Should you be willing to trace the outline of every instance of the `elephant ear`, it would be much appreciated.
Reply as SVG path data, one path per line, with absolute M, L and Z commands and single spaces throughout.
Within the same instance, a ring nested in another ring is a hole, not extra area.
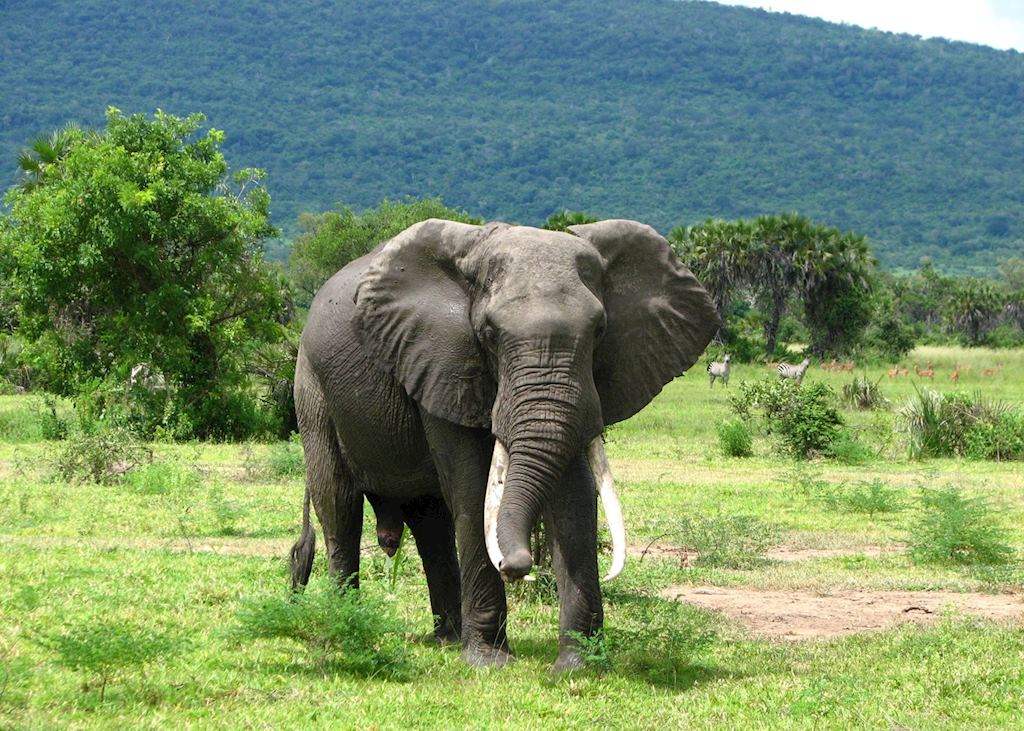
M 469 284 L 459 272 L 457 262 L 494 228 L 432 219 L 411 226 L 381 247 L 356 288 L 354 321 L 363 345 L 384 369 L 394 374 L 408 394 L 432 414 L 464 426 L 488 427 L 496 388 L 485 367 L 484 355 L 470 322 Z
M 652 228 L 634 221 L 608 220 L 600 222 L 569 227 L 570 232 L 594 244 L 607 263 L 603 298 L 607 319 L 606 332 L 594 355 L 594 374 L 605 424 L 619 422 L 638 412 L 670 381 L 695 363 L 721 325 L 717 311 L 708 294 L 689 270 L 681 264 L 667 241 Z

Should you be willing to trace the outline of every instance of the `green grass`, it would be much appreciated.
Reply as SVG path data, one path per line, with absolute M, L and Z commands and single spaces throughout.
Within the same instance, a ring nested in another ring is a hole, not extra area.
M 501 671 L 475 671 L 458 660 L 459 649 L 425 642 L 432 629 L 425 583 L 414 553 L 397 569 L 375 548 L 369 514 L 364 529 L 363 591 L 385 605 L 403 625 L 409 667 L 399 680 L 324 667 L 304 644 L 269 638 L 238 642 L 239 612 L 254 601 L 287 595 L 287 550 L 299 531 L 302 477 L 271 466 L 286 449 L 280 445 L 154 444 L 155 464 L 111 486 L 55 482 L 51 463 L 61 444 L 41 441 L 37 428 L 38 403 L 31 397 L 0 397 L 0 458 L 0 728 L 340 728 L 361 727 L 458 728 L 914 728 L 1015 727 L 1024 690 L 1024 632 L 952 613 L 932 627 L 909 626 L 836 640 L 782 643 L 753 636 L 721 615 L 663 600 L 658 592 L 674 584 L 831 592 L 849 589 L 1024 592 L 1024 501 L 1020 464 L 947 459 L 912 461 L 892 429 L 893 411 L 914 391 L 908 379 L 882 379 L 879 387 L 892 404 L 883 412 L 841 412 L 874 456 L 859 465 L 816 460 L 805 474 L 825 485 L 807 488 L 763 435 L 755 435 L 752 458 L 722 457 L 716 425 L 730 415 L 727 392 L 691 375 L 671 383 L 649 408 L 610 432 L 608 452 L 619 483 L 631 544 L 671 543 L 682 521 L 713 520 L 725 526 L 738 515 L 772 525 L 789 548 L 836 549 L 840 553 L 805 560 L 683 566 L 667 552 L 629 560 L 624 576 L 605 587 L 606 639 L 607 663 L 563 678 L 548 673 L 557 653 L 557 607 L 524 589 L 511 598 L 509 634 L 519 662 Z M 916 565 L 900 547 L 911 541 L 919 488 L 946 484 L 987 501 L 1013 555 L 1007 566 Z M 43 637 L 89 638 L 98 620 L 142 637 L 173 637 L 172 647 L 111 674 L 101 697 L 96 678 L 37 639 Z M 960 386 L 1020 404 L 1024 389 L 1024 351 L 984 353 L 946 348 L 915 353 L 906 361 L 935 364 L 935 388 L 948 389 L 952 364 L 977 361 L 974 377 L 962 374 Z M 906 509 L 869 511 L 821 498 L 871 486 L 876 479 Z M 825 373 L 814 364 L 806 377 L 839 388 L 851 375 Z M 769 374 L 766 367 L 736 365 L 733 382 Z M 1000 360 L 1001 376 L 986 380 L 977 371 Z M 326 575 L 321 545 L 313 581 Z M 888 366 L 866 369 L 876 380 Z

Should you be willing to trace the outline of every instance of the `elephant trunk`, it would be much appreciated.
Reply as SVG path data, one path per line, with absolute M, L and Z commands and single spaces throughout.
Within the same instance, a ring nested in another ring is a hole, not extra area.
M 551 492 L 559 483 L 570 459 L 581 451 L 602 429 L 600 408 L 589 359 L 580 357 L 575 347 L 562 350 L 547 349 L 509 360 L 499 385 L 499 394 L 493 424 L 500 449 L 496 448 L 497 465 L 492 464 L 490 484 L 501 483 L 501 497 L 491 496 L 486 505 L 495 521 L 484 528 L 492 534 L 488 546 L 491 558 L 507 580 L 527 577 L 533 564 L 529 543 L 530 534 Z

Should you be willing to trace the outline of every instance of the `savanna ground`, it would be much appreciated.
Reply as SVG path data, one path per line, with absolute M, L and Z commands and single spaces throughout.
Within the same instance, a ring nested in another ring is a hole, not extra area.
M 458 649 L 424 642 L 431 626 L 424 579 L 414 554 L 396 569 L 373 544 L 370 522 L 364 532 L 363 591 L 382 599 L 404 623 L 411 663 L 402 680 L 324 670 L 300 643 L 238 637 L 238 611 L 247 599 L 287 595 L 286 556 L 301 519 L 302 476 L 289 472 L 286 445 L 153 445 L 157 465 L 107 487 L 54 481 L 51 464 L 62 443 L 42 441 L 37 397 L 0 397 L 0 727 L 8 728 L 571 728 L 947 728 L 1020 727 L 1024 720 L 1024 469 L 1021 464 L 951 460 L 910 461 L 894 423 L 894 409 L 913 392 L 914 375 L 889 380 L 882 365 L 866 369 L 892 403 L 887 411 L 842 413 L 871 453 L 857 465 L 819 459 L 804 467 L 773 452 L 767 437 L 757 436 L 752 458 L 722 457 L 716 424 L 730 415 L 727 397 L 740 380 L 771 375 L 765 366 L 734 366 L 731 389 L 708 388 L 702 361 L 633 419 L 610 430 L 607 450 L 617 476 L 633 553 L 624 575 L 605 587 L 607 646 L 594 648 L 597 669 L 555 677 L 548 671 L 557 654 L 557 606 L 542 582 L 510 591 L 509 635 L 519 662 L 501 671 L 475 670 L 460 663 Z M 1016 556 L 999 567 L 916 564 L 907 553 L 920 490 L 949 484 L 990 499 Z M 47 640 L 78 628 L 109 625 L 156 632 L 168 640 L 156 660 L 114 674 L 102 695 L 94 673 L 68 668 Z M 954 363 L 973 367 L 961 373 L 959 388 L 1020 404 L 1024 390 L 1024 352 L 920 348 L 907 363 L 935 364 L 934 388 L 948 390 Z M 876 479 L 888 490 L 889 512 L 860 512 L 823 498 L 820 486 L 865 485 Z M 694 554 L 688 537 L 695 524 L 733 551 L 731 560 L 709 563 Z M 842 387 L 853 375 L 825 372 L 815 363 L 806 377 Z M 322 546 L 312 584 L 326 583 Z M 999 375 L 985 378 L 982 370 L 999 365 Z

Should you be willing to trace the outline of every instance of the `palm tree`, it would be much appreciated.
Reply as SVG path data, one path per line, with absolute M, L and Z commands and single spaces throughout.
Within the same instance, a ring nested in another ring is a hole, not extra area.
M 52 132 L 49 136 L 41 136 L 31 141 L 28 147 L 22 150 L 17 158 L 22 177 L 19 188 L 24 191 L 31 191 L 43 183 L 47 170 L 61 162 L 75 145 L 87 138 L 87 133 L 79 126 L 72 123 Z

